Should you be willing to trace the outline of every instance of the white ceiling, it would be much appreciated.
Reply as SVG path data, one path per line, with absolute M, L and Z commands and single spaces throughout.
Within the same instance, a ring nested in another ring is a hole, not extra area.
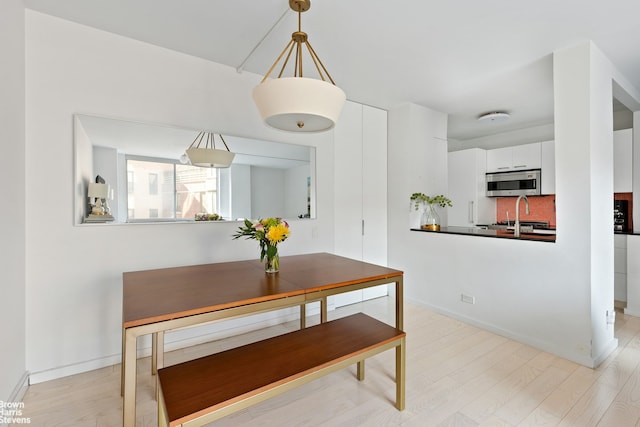
M 498 0 L 457 0 L 436 2 L 427 0 L 313 0 L 311 10 L 302 14 L 302 28 L 334 79 L 351 100 L 388 110 L 409 101 L 449 114 L 449 138 L 461 140 L 548 123 L 553 121 L 552 52 L 591 39 L 636 88 L 640 88 L 640 0 L 540 0 L 533 2 Z M 248 71 L 264 75 L 297 27 L 297 15 L 289 9 L 287 0 L 24 0 L 27 7 L 69 20 L 238 68 L 274 25 L 278 24 L 243 66 Z M 510 112 L 510 121 L 491 126 L 476 121 L 477 115 L 496 110 Z

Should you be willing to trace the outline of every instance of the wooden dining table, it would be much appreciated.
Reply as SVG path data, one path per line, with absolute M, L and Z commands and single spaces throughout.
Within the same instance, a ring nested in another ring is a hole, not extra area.
M 319 301 L 321 322 L 327 321 L 327 296 L 390 283 L 395 283 L 395 327 L 403 330 L 403 275 L 402 271 L 326 253 L 304 254 L 280 257 L 280 271 L 276 273 L 265 273 L 263 264 L 257 260 L 249 260 L 167 268 L 123 273 L 122 373 L 123 427 L 134 427 L 136 416 L 136 380 L 137 337 L 152 334 L 152 369 L 154 373 L 163 365 L 164 332 L 210 322 L 290 307 L 300 306 L 300 326 L 304 329 L 306 315 L 305 304 Z

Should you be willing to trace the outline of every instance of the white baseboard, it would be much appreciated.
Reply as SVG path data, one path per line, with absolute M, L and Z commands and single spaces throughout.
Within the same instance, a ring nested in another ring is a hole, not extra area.
M 624 314 L 636 317 L 640 317 L 640 310 L 631 309 L 627 307 L 628 308 L 624 308 Z
M 186 338 L 171 339 L 170 335 L 165 337 L 165 352 L 172 351 L 234 336 L 247 333 L 279 324 L 298 319 L 298 310 L 285 310 L 279 311 L 279 314 L 270 318 L 257 317 L 255 322 L 229 328 Z M 119 353 L 103 357 L 37 372 L 32 372 L 28 377 L 28 384 L 36 384 L 68 376 L 103 368 L 121 363 L 121 354 Z M 137 358 L 151 356 L 150 338 L 148 344 L 138 348 Z M 307 304 L 307 317 L 319 314 L 319 304 Z
M 592 367 L 593 368 L 595 368 L 601 364 L 618 346 L 618 340 L 617 338 L 613 338 L 605 348 L 603 352 L 594 359 L 594 363 Z
M 29 381 L 29 372 L 25 371 L 22 375 L 14 389 L 11 394 L 5 402 L 21 402 L 23 399 L 25 394 L 28 389 Z M 0 427 L 8 427 L 8 423 L 0 423 Z
M 551 344 L 532 337 L 523 335 L 485 323 L 445 309 L 417 300 L 409 300 L 405 298 L 405 300 L 419 306 L 421 306 L 440 314 L 459 320 L 463 322 L 489 331 L 513 340 L 523 343 L 566 359 L 590 368 L 595 368 L 618 346 L 618 339 L 613 339 L 604 352 L 595 359 L 589 356 L 571 352 L 567 352 L 565 349 L 559 348 Z
M 22 375 L 14 390 L 10 396 L 8 401 L 13 402 L 19 402 L 23 399 L 26 392 L 28 388 L 29 382 L 29 372 L 25 371 Z
M 30 385 L 36 384 L 64 377 L 81 373 L 114 365 L 121 362 L 121 354 L 116 354 L 99 358 L 90 360 L 42 371 L 30 373 L 29 382 Z

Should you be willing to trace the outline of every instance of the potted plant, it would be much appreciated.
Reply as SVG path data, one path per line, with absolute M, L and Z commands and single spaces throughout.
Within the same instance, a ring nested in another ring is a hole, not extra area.
M 435 206 L 437 205 L 443 208 L 448 206 L 452 207 L 452 201 L 443 195 L 429 196 L 422 193 L 413 193 L 410 198 L 410 200 L 415 209 L 418 210 L 423 206 L 424 211 L 422 215 L 420 225 L 422 229 L 433 231 L 440 231 L 440 218 L 436 211 Z

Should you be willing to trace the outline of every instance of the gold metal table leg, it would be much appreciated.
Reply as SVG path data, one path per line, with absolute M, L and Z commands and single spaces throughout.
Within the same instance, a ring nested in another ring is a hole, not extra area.
M 396 406 L 398 410 L 405 410 L 405 391 L 406 369 L 406 349 L 405 351 L 406 338 L 402 337 L 400 344 L 396 348 Z
M 126 334 L 125 335 L 126 330 L 122 327 L 122 342 L 121 363 L 121 396 L 124 396 L 124 388 L 125 388 L 124 384 L 125 374 L 125 364 L 126 344 L 125 340 Z
M 306 304 L 301 304 L 300 307 L 300 329 L 304 329 L 306 326 Z
M 320 303 L 320 311 L 321 311 L 320 315 L 320 319 L 321 323 L 325 323 L 327 320 L 328 315 L 327 314 L 327 300 L 326 296 L 325 296 L 321 298 Z
M 123 355 L 124 372 L 123 389 L 123 427 L 135 427 L 136 409 L 136 373 L 137 337 L 132 330 L 125 330 L 125 349 Z
M 164 331 L 160 331 L 152 334 L 152 374 L 156 376 L 158 369 L 163 368 L 164 354 Z
M 399 276 L 396 280 L 395 310 L 396 312 L 396 328 L 402 330 L 403 330 L 403 321 L 404 317 L 403 308 L 403 276 Z
M 362 360 L 357 363 L 357 378 L 359 381 L 363 381 L 365 377 L 365 360 Z

